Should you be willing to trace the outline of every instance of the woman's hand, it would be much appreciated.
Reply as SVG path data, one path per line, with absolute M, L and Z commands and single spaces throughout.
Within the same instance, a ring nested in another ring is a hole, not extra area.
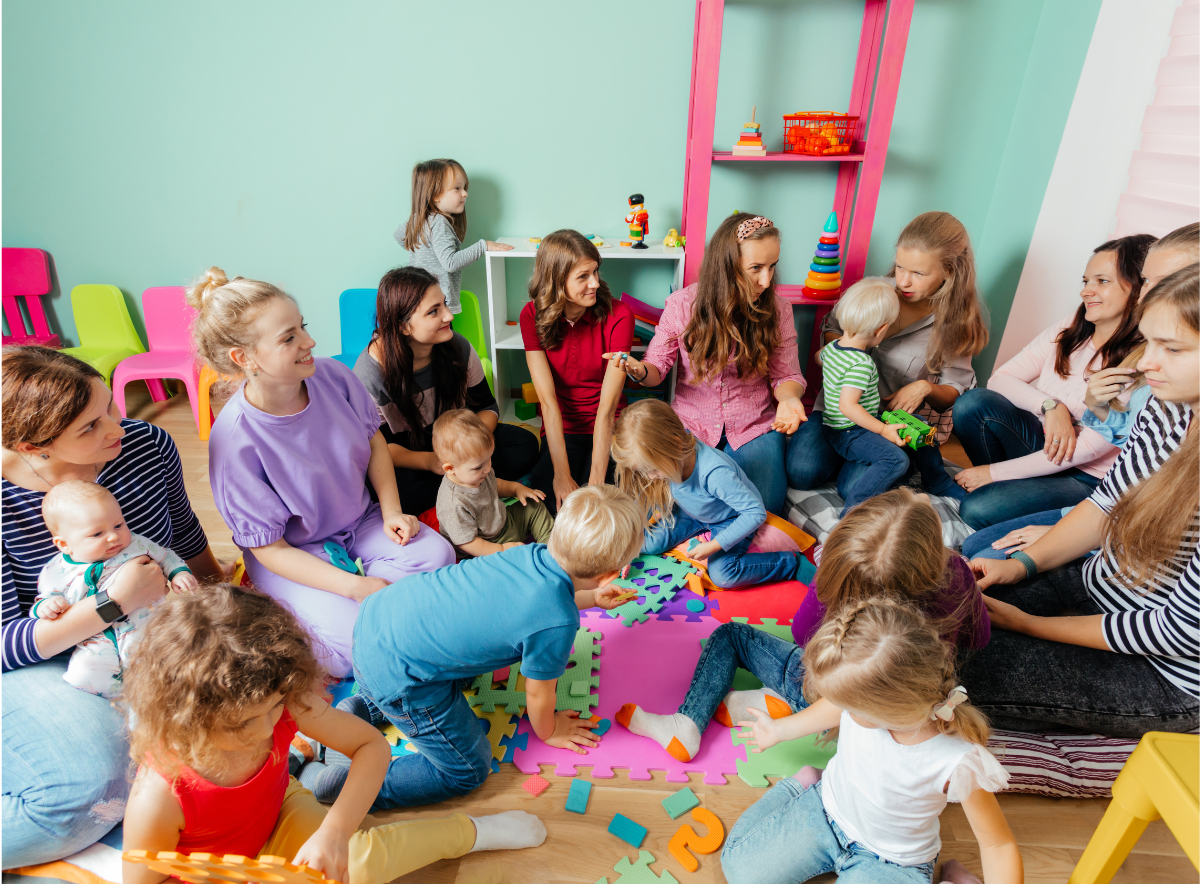
M 770 429 L 789 435 L 795 433 L 801 423 L 807 420 L 804 407 L 799 398 L 791 397 L 779 402 L 775 419 Z
M 438 476 L 444 476 L 444 470 L 441 461 L 434 452 L 426 452 L 426 469 Z
M 1052 526 L 1036 525 L 1030 525 L 1010 532 L 992 544 L 993 549 L 1009 553 L 1025 549 L 1048 532 Z
M 1097 372 L 1090 377 L 1085 395 L 1085 406 L 1103 421 L 1107 416 L 1110 402 L 1121 394 L 1133 380 L 1136 368 L 1111 367 Z
M 567 497 L 579 487 L 569 472 L 559 474 L 556 470 L 552 485 L 556 500 L 556 509 L 561 509 Z
M 166 595 L 169 584 L 160 566 L 147 556 L 139 556 L 130 560 L 120 567 L 113 579 L 113 584 L 109 591 L 110 598 L 117 602 L 123 612 L 128 613 L 156 602 Z
M 522 505 L 526 505 L 532 501 L 544 501 L 546 495 L 541 490 L 533 489 L 518 483 L 515 483 L 514 495 Z
M 599 745 L 601 739 L 593 733 L 593 729 L 599 726 L 599 722 L 592 724 L 590 719 L 580 720 L 579 713 L 574 710 L 562 710 L 554 713 L 554 733 L 545 743 L 552 747 L 568 749 L 579 754 L 586 754 L 586 748 L 593 748 Z
M 1031 634 L 1031 623 L 1037 618 L 1006 602 L 1001 601 L 991 596 L 984 595 L 983 599 L 988 611 L 990 621 L 993 627 L 1020 633 Z
M 764 711 L 749 706 L 747 711 L 756 717 L 754 721 L 739 721 L 737 726 L 751 729 L 748 733 L 742 730 L 741 735 L 748 746 L 753 746 L 752 752 L 760 753 L 779 743 L 782 739 L 777 722 Z
M 387 535 L 390 539 L 402 546 L 406 545 L 420 530 L 420 522 L 416 517 L 399 512 L 397 513 L 387 513 L 383 515 L 384 528 Z
M 640 383 L 648 377 L 648 368 L 646 364 L 634 358 L 628 352 L 615 351 L 602 354 L 602 358 L 607 361 L 615 368 L 622 371 L 636 382 Z
M 293 865 L 306 865 L 311 869 L 319 871 L 325 878 L 342 882 L 349 881 L 348 867 L 349 857 L 349 841 L 352 833 L 337 832 L 332 827 L 323 824 L 301 847 L 292 860 Z
M 1044 421 L 1045 441 L 1044 451 L 1048 459 L 1056 465 L 1060 465 L 1071 458 L 1076 446 L 1076 430 L 1072 416 L 1066 406 L 1061 403 L 1045 415 Z
M 515 246 L 492 241 L 486 241 L 486 251 L 505 251 L 512 250 Z
M 993 482 L 989 464 L 963 469 L 953 478 L 966 492 L 971 492 Z
M 350 597 L 361 603 L 370 595 L 390 585 L 390 582 L 382 578 L 366 576 L 361 576 L 356 579 L 353 591 Z
M 993 585 L 1005 585 L 1014 584 L 1025 578 L 1027 573 L 1025 566 L 1019 561 L 1012 559 L 1000 560 L 992 559 L 979 558 L 971 560 L 969 564 L 980 589 L 984 590 Z
M 910 414 L 915 414 L 925 404 L 925 400 L 933 389 L 933 384 L 926 380 L 917 380 L 902 387 L 885 400 L 886 410 L 902 410 Z

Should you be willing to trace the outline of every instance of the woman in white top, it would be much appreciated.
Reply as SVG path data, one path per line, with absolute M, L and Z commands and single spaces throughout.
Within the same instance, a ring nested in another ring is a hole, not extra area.
M 989 732 L 985 717 L 966 702 L 966 693 L 957 683 L 952 649 L 917 609 L 896 600 L 874 597 L 846 605 L 829 615 L 804 650 L 804 693 L 813 703 L 795 715 L 777 719 L 751 708 L 756 721 L 739 723 L 753 729 L 748 744 L 758 753 L 779 742 L 838 728 L 838 750 L 819 782 L 812 782 L 811 767 L 777 783 L 736 822 L 721 854 L 722 870 L 731 884 L 790 884 L 835 871 L 840 881 L 929 883 L 940 848 L 939 816 L 949 801 L 961 803 L 979 845 L 985 878 L 991 884 L 1019 884 L 1023 879 L 1021 854 L 993 793 L 1007 786 L 1008 775 L 985 747 Z

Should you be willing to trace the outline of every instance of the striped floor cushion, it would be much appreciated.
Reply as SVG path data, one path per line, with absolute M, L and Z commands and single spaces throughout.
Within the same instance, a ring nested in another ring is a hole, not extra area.
M 1056 797 L 1081 798 L 1110 797 L 1112 784 L 1130 754 L 1138 744 L 1137 740 L 1085 734 L 1061 733 L 1032 734 L 994 729 L 988 747 L 1010 775 L 1009 788 L 1005 791 Z

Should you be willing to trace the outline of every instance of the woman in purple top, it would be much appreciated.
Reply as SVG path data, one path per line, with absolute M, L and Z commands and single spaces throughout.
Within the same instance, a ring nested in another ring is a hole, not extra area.
M 210 479 L 217 506 L 243 553 L 248 576 L 258 589 L 288 605 L 311 633 L 332 676 L 350 675 L 352 632 L 361 599 L 408 575 L 454 563 L 454 550 L 440 535 L 401 510 L 394 472 L 374 400 L 350 370 L 332 359 L 313 359 L 313 344 L 294 301 L 274 285 L 240 278 L 230 281 L 214 267 L 188 296 L 199 313 L 194 332 L 198 351 L 219 373 L 246 378 L 215 421 L 210 442 Z M 379 502 L 373 503 L 367 479 Z M 363 574 L 353 569 L 359 559 Z
M 924 611 L 946 641 L 963 649 L 982 649 L 990 639 L 990 623 L 984 601 L 966 562 L 943 547 L 940 519 L 928 501 L 901 487 L 868 500 L 853 509 L 832 532 L 824 545 L 815 583 L 794 619 L 794 644 L 743 623 L 729 622 L 715 629 L 706 644 L 684 702 L 675 714 L 657 715 L 627 705 L 616 716 L 631 731 L 656 740 L 676 758 L 687 761 L 694 757 L 710 717 L 729 727 L 753 719 L 747 708 L 758 708 L 779 719 L 807 707 L 802 691 L 804 644 L 819 625 L 826 609 L 864 598 L 886 595 L 909 600 Z M 765 685 L 757 690 L 730 691 L 738 668 L 749 671 Z

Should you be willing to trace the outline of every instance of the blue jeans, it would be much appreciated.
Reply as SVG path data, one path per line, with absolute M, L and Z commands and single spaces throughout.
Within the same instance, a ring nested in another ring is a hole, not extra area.
M 802 693 L 803 663 L 804 648 L 743 623 L 729 622 L 721 625 L 711 634 L 697 663 L 693 679 L 684 701 L 678 711 L 692 719 L 702 735 L 717 708 L 731 688 L 737 668 L 747 669 L 768 687 L 780 694 L 794 710 L 802 710 L 809 705 Z
M 977 531 L 965 539 L 962 546 L 962 553 L 967 559 L 982 558 L 1001 560 L 1009 557 L 1003 550 L 993 549 L 992 544 L 1011 531 L 1033 525 L 1053 525 L 1062 519 L 1061 510 L 1056 509 L 1036 513 L 990 526 Z
M 68 652 L 48 661 L 2 674 L 3 713 L 3 841 L 2 864 L 5 869 L 59 860 L 96 842 L 121 821 L 132 780 L 128 740 L 123 720 L 106 699 L 75 689 L 62 680 L 70 656 Z
M 1045 430 L 1037 417 L 1017 407 L 1003 396 L 990 390 L 976 388 L 961 395 L 955 405 L 955 432 L 972 464 L 978 466 L 1022 457 L 1044 449 Z M 1035 513 L 1072 506 L 1087 498 L 1101 480 L 1074 467 L 1056 474 L 990 483 L 967 495 L 960 508 L 960 515 L 967 524 L 977 530 Z
M 729 549 L 713 553 L 708 560 L 708 575 L 715 585 L 723 589 L 731 589 L 749 585 L 793 579 L 799 570 L 803 555 L 797 552 L 771 552 L 749 553 L 748 549 L 753 539 L 753 534 Z M 643 552 L 649 554 L 660 554 L 705 531 L 710 531 L 715 535 L 729 523 L 709 525 L 696 520 L 685 513 L 676 505 L 673 510 L 673 522 L 661 519 L 653 526 L 645 530 Z
M 855 426 L 838 430 L 826 429 L 825 433 L 832 448 L 847 461 L 847 468 L 852 464 L 864 469 L 855 476 L 852 484 L 848 484 L 847 469 L 843 468 L 838 485 L 846 504 L 840 516 L 845 515 L 853 506 L 888 490 L 902 480 L 914 464 L 921 472 L 925 489 L 928 494 L 962 499 L 967 495 L 945 471 L 939 447 L 935 444 L 916 449 L 898 446 L 876 433 L 861 427 Z
M 734 450 L 723 434 L 717 447 L 731 457 L 745 473 L 762 497 L 767 511 L 777 515 L 781 514 L 785 503 L 788 483 L 785 467 L 785 449 L 788 443 L 788 437 L 772 429 Z
M 861 844 L 851 840 L 825 812 L 821 798 L 822 782 L 805 789 L 796 779 L 786 778 L 774 785 L 738 819 L 730 832 L 721 855 L 722 870 L 730 884 L 795 884 L 829 872 L 836 872 L 839 884 L 928 884 L 932 879 L 935 861 L 915 866 L 902 866 L 883 859 Z
M 808 420 L 803 422 L 788 442 L 786 457 L 786 473 L 789 486 L 801 490 L 811 490 L 833 480 L 844 463 L 843 459 L 830 444 L 824 431 L 822 416 L 824 412 L 815 411 L 808 413 Z
M 391 702 L 383 702 L 371 694 L 359 671 L 360 663 L 356 661 L 355 676 L 361 694 L 375 705 L 418 749 L 420 753 L 393 758 L 374 806 L 380 810 L 426 805 L 467 794 L 482 785 L 491 771 L 492 753 L 486 734 L 462 692 L 472 680 L 448 682 L 442 699 L 428 706 L 412 707 L 402 696 Z

